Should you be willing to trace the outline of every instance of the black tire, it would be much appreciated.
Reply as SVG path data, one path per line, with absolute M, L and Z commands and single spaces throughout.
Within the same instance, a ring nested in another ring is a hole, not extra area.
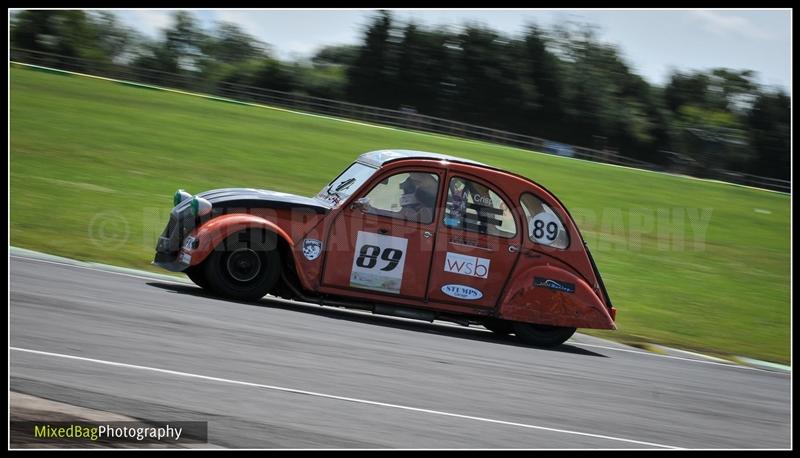
M 498 319 L 487 319 L 482 323 L 484 327 L 493 332 L 502 335 L 508 335 L 514 332 L 513 326 L 512 322 L 504 320 Z
M 198 286 L 206 290 L 211 290 L 210 286 L 206 278 L 204 269 L 202 264 L 197 265 L 188 267 L 184 272 L 189 278 L 193 282 Z
M 202 265 L 208 287 L 215 293 L 228 298 L 244 301 L 256 301 L 273 290 L 279 279 L 281 267 L 280 256 L 277 247 L 276 235 L 272 232 L 257 230 L 245 230 L 230 236 L 217 246 Z
M 575 332 L 577 328 L 552 326 L 527 323 L 514 322 L 513 326 L 516 336 L 525 343 L 530 345 L 542 347 L 555 347 L 567 341 Z

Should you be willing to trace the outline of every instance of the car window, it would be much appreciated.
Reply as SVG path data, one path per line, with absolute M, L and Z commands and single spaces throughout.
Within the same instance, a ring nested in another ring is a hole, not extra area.
M 446 208 L 443 222 L 447 227 L 456 228 L 509 238 L 516 236 L 516 226 L 513 215 L 508 204 L 489 188 L 479 183 L 459 177 L 452 177 L 448 186 Z
M 525 215 L 528 226 L 528 235 L 530 240 L 536 243 L 550 246 L 561 249 L 566 249 L 569 245 L 569 236 L 560 218 L 550 207 L 537 197 L 530 193 L 524 193 L 520 199 Z
M 361 185 L 378 169 L 356 162 L 351 165 L 335 179 L 318 193 L 317 197 L 337 205 L 345 200 L 362 186 Z
M 418 222 L 426 224 L 433 222 L 438 191 L 438 175 L 424 172 L 405 172 L 393 175 L 378 183 L 366 196 L 368 202 L 364 209 L 365 212 L 395 218 Z

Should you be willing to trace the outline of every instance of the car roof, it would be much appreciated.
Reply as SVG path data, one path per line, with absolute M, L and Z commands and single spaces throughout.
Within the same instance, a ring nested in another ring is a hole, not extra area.
M 446 160 L 452 162 L 457 162 L 488 167 L 487 165 L 476 161 L 438 153 L 412 150 L 394 149 L 389 150 L 380 150 L 368 152 L 363 154 L 358 157 L 357 161 L 371 166 L 380 167 L 389 162 L 404 159 L 427 159 Z
M 405 159 L 433 159 L 481 166 L 491 170 L 497 171 L 509 174 L 538 187 L 551 196 L 565 211 L 570 218 L 573 218 L 562 201 L 554 194 L 541 184 L 526 177 L 516 173 L 490 166 L 486 164 L 471 160 L 443 154 L 415 150 L 393 149 L 387 149 L 368 152 L 360 155 L 356 161 L 368 165 L 375 167 L 380 167 L 389 162 Z

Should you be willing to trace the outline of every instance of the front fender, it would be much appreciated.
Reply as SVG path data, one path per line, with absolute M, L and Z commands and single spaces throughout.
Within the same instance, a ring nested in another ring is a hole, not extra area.
M 222 215 L 212 219 L 193 231 L 190 235 L 198 240 L 198 246 L 191 250 L 191 266 L 202 263 L 214 249 L 224 240 L 231 235 L 246 229 L 263 229 L 274 233 L 284 239 L 292 248 L 294 243 L 287 233 L 275 223 L 255 215 L 241 213 Z
M 519 280 L 512 283 L 500 302 L 499 317 L 508 320 L 567 327 L 605 329 L 617 329 L 614 321 L 605 304 L 589 284 L 580 277 L 562 268 L 551 265 L 538 265 L 513 276 Z

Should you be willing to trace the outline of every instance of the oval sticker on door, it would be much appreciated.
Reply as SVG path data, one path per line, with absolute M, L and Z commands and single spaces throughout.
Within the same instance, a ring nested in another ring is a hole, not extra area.
M 475 300 L 480 299 L 484 296 L 481 291 L 471 287 L 463 285 L 453 284 L 446 284 L 441 287 L 441 291 L 449 296 L 461 299 L 468 300 Z

